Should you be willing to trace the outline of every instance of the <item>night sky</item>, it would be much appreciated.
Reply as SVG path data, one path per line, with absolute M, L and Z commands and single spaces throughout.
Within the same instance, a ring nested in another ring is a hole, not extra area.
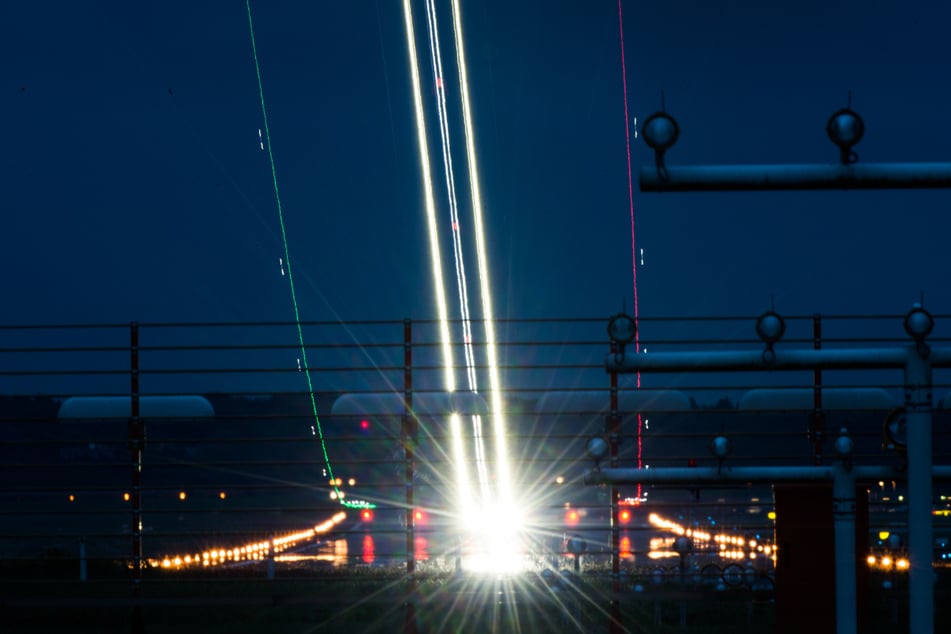
M 224 2 L 7 2 L 0 4 L 0 108 L 6 121 L 2 159 L 2 323 L 31 323 L 291 319 L 294 313 L 278 260 L 283 254 L 267 153 L 259 147 L 258 131 L 263 125 L 244 0 Z M 948 122 L 951 3 L 840 0 L 791 2 L 671 0 L 652 3 L 623 1 L 630 116 L 641 122 L 662 103 L 681 125 L 681 139 L 668 156 L 669 164 L 836 162 L 839 154 L 825 136 L 826 119 L 849 100 L 866 121 L 866 136 L 856 149 L 862 162 L 948 161 L 951 139 Z M 631 303 L 631 252 L 618 10 L 614 0 L 477 0 L 462 5 L 497 317 L 606 316 Z M 401 2 L 396 0 L 251 2 L 276 166 L 303 320 L 428 318 L 435 314 Z M 634 190 L 637 239 L 646 261 L 638 271 L 641 316 L 757 314 L 774 302 L 781 313 L 902 313 L 924 290 L 927 308 L 951 313 L 950 191 L 703 194 L 642 194 Z M 436 147 L 432 78 L 423 74 L 432 146 Z M 641 139 L 632 142 L 634 169 L 653 160 Z M 415 8 L 418 32 L 425 28 L 422 4 Z M 440 2 L 440 18 L 449 21 L 449 4 Z M 451 31 L 445 30 L 442 47 L 451 49 Z

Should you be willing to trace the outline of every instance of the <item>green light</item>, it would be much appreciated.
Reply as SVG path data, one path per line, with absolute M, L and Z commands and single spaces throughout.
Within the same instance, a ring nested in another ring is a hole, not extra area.
M 377 508 L 377 505 L 366 501 L 360 500 L 345 500 L 340 502 L 345 507 L 353 509 L 373 509 Z
M 267 112 L 264 97 L 262 80 L 255 39 L 250 4 L 250 0 L 246 0 L 252 51 L 256 73 L 263 120 L 264 130 L 280 227 L 289 285 L 294 312 L 295 322 L 300 345 L 302 366 L 306 379 L 315 422 L 315 427 L 320 443 L 325 463 L 329 477 L 333 482 L 334 476 L 316 407 L 316 399 L 310 374 L 294 281 L 284 219 L 283 208 L 281 203 L 269 129 Z M 341 490 L 334 484 L 334 489 L 339 499 Z M 352 508 L 364 508 L 362 507 L 351 507 L 350 504 L 341 500 L 342 505 Z

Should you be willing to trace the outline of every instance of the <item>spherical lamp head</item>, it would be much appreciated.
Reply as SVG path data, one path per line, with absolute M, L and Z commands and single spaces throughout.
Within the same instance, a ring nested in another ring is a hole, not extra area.
M 864 122 L 858 114 L 849 108 L 844 108 L 832 114 L 825 128 L 830 139 L 839 147 L 843 164 L 855 163 L 859 157 L 851 150 L 863 137 L 865 129 Z
M 624 313 L 620 313 L 610 318 L 607 330 L 610 340 L 622 347 L 634 341 L 636 337 L 637 328 L 634 318 Z
M 657 153 L 662 154 L 675 144 L 679 137 L 679 126 L 674 118 L 664 112 L 658 112 L 649 116 L 645 121 L 642 127 L 642 135 L 647 145 Z
M 785 332 L 785 323 L 781 316 L 773 311 L 768 311 L 758 318 L 756 325 L 756 331 L 761 340 L 769 346 L 771 346 L 778 342 L 783 336 Z
M 916 303 L 913 307 L 906 315 L 904 319 L 904 327 L 908 335 L 918 342 L 922 341 L 932 332 L 934 325 L 934 320 L 930 313 L 923 308 L 920 304 Z
M 608 454 L 608 445 L 604 438 L 598 436 L 594 436 L 589 439 L 586 446 L 586 450 L 589 456 L 596 461 L 602 460 Z

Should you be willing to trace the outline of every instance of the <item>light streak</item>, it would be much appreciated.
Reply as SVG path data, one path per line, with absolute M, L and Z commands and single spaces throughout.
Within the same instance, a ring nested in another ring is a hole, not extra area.
M 283 249 L 283 261 L 286 261 L 288 279 L 303 367 L 311 406 L 316 430 L 326 467 L 332 477 L 333 471 L 317 410 L 315 393 L 308 362 L 296 291 L 291 264 L 283 208 L 280 197 L 272 144 L 269 129 L 269 123 L 263 89 L 263 84 L 256 44 L 250 4 L 250 0 L 246 1 L 250 37 L 264 128 L 263 138 L 267 140 L 267 151 L 281 234 Z M 351 506 L 351 503 L 342 503 L 346 506 Z
M 431 170 L 421 92 L 415 38 L 410 0 L 403 0 L 404 19 L 410 63 L 411 78 L 413 87 L 414 108 L 424 189 L 424 193 L 431 259 L 431 265 L 437 304 L 437 310 L 444 368 L 444 381 L 448 392 L 454 392 L 456 388 L 454 375 L 452 371 L 453 362 L 448 321 L 448 314 L 442 268 L 431 176 Z
M 442 57 L 437 25 L 436 10 L 434 0 L 426 0 L 427 23 L 432 71 L 437 80 L 436 100 L 445 179 L 446 181 L 452 231 L 451 234 L 463 333 L 463 340 L 466 374 L 469 390 L 478 394 L 478 385 L 475 368 L 475 360 L 472 343 L 468 285 L 460 229 L 459 211 L 454 168 L 453 163 L 444 85 L 441 79 L 443 75 Z M 484 499 L 489 497 L 489 477 L 486 463 L 481 418 L 472 416 L 472 436 L 475 447 L 476 468 L 481 492 Z
M 492 301 L 489 286 L 490 281 L 486 252 L 482 203 L 470 103 L 461 14 L 459 0 L 453 0 L 453 29 L 462 106 L 475 232 L 480 291 L 485 332 L 485 344 L 488 361 L 490 404 L 493 414 L 496 457 L 495 468 L 502 508 L 508 509 L 513 505 L 507 445 L 507 434 L 501 399 L 496 342 L 494 327 Z
M 456 486 L 458 498 L 463 509 L 472 510 L 471 501 L 473 499 L 466 467 L 461 418 L 459 414 L 453 413 L 450 417 L 450 434 L 454 459 L 456 470 Z
M 443 376 L 446 390 L 451 393 L 456 390 L 448 315 L 445 286 L 442 272 L 439 242 L 425 120 L 423 110 L 418 61 L 410 0 L 403 0 L 404 19 L 413 89 L 414 108 L 424 192 L 433 281 L 436 298 L 444 372 Z M 452 413 L 449 422 L 453 457 L 456 467 L 456 484 L 459 503 L 464 509 L 470 506 L 471 494 L 465 469 L 465 454 L 459 414 Z
M 443 73 L 441 52 L 438 34 L 434 0 L 430 0 L 427 4 L 431 52 L 434 73 L 437 77 L 437 89 L 438 117 L 440 125 L 444 163 L 449 199 L 453 244 L 462 322 L 464 350 L 469 389 L 478 393 L 478 385 L 475 370 L 475 361 L 472 344 L 471 321 L 468 292 L 468 284 L 462 248 L 458 203 L 455 182 L 444 85 L 441 78 Z M 473 426 L 478 424 L 473 419 Z
M 633 196 L 633 186 L 628 99 L 626 63 L 625 56 L 623 24 L 622 0 L 618 0 L 619 37 L 620 41 L 625 129 L 627 168 L 629 191 L 629 210 L 631 230 L 632 269 L 635 334 L 635 352 L 639 352 L 639 306 L 637 284 L 637 273 L 635 229 L 635 220 Z M 643 458 L 642 415 L 638 412 L 637 421 L 637 467 L 641 469 Z M 641 388 L 641 376 L 639 371 L 636 375 L 636 388 Z M 637 483 L 637 497 L 641 497 L 642 485 Z M 636 123 L 635 125 L 635 139 L 636 137 Z
M 466 438 L 463 433 L 461 416 L 453 411 L 448 418 L 460 517 L 468 527 L 484 537 L 494 535 L 496 539 L 487 545 L 494 568 L 504 560 L 510 565 L 517 546 L 516 510 L 513 504 L 505 422 L 502 409 L 498 364 L 481 200 L 459 5 L 457 1 L 453 3 L 453 31 L 463 115 L 466 153 L 474 226 L 474 232 L 485 337 L 495 457 L 493 464 L 496 487 L 491 485 L 486 449 L 483 416 L 471 415 L 471 442 L 477 482 L 481 493 L 481 504 L 474 505 L 467 456 Z M 457 182 L 453 163 L 441 48 L 434 0 L 425 0 L 430 58 L 435 84 L 435 95 L 449 211 L 449 221 L 461 316 L 467 388 L 477 394 L 479 389 L 472 332 L 472 321 L 459 210 Z M 432 174 L 424 116 L 410 0 L 404 0 L 403 7 L 411 69 L 417 130 L 424 187 L 434 281 L 445 365 L 445 381 L 449 392 L 456 390 L 447 319 L 446 294 L 442 273 L 433 195 Z M 507 527 L 504 538 L 499 540 L 501 527 Z M 500 520 L 486 526 L 488 517 Z
M 264 150 L 264 144 L 263 139 L 262 132 L 261 128 L 258 129 L 259 139 L 260 148 L 263 152 Z

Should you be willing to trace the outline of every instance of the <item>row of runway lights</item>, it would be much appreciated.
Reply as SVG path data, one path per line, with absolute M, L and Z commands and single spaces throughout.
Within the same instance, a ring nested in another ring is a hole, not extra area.
M 870 554 L 867 558 L 867 563 L 870 568 L 884 570 L 892 570 L 893 568 L 898 571 L 907 571 L 909 567 L 910 563 L 908 559 L 903 557 L 892 558 L 891 556 L 885 555 L 880 558 Z
M 339 512 L 331 518 L 311 528 L 270 540 L 254 542 L 232 549 L 213 549 L 191 555 L 168 556 L 161 560 L 149 559 L 149 566 L 168 569 L 195 566 L 212 566 L 226 563 L 264 559 L 271 555 L 272 548 L 275 555 L 291 548 L 302 542 L 328 532 L 347 517 L 344 512 Z M 775 563 L 778 549 L 773 545 L 761 543 L 756 540 L 723 533 L 713 535 L 704 530 L 687 528 L 674 521 L 663 518 L 654 512 L 647 517 L 651 526 L 691 539 L 693 552 L 714 551 L 722 558 L 737 560 L 749 559 L 753 560 L 760 556 L 771 558 Z M 680 556 L 673 548 L 676 537 L 651 538 L 648 557 L 652 559 L 670 558 Z M 909 563 L 907 558 L 869 555 L 866 562 L 872 568 L 903 571 L 908 569 Z M 630 539 L 624 536 L 620 543 L 621 556 L 630 556 Z
M 149 567 L 170 569 L 174 568 L 178 569 L 193 566 L 212 566 L 221 564 L 264 559 L 273 554 L 280 553 L 316 536 L 327 533 L 346 518 L 346 513 L 338 512 L 331 518 L 311 528 L 282 536 L 274 539 L 249 543 L 245 545 L 231 549 L 215 549 L 207 550 L 201 553 L 172 556 L 168 556 L 160 560 L 156 559 L 148 559 Z
M 749 539 L 739 536 L 720 533 L 714 535 L 704 530 L 687 528 L 674 521 L 662 517 L 652 512 L 648 517 L 649 523 L 654 527 L 674 533 L 678 537 L 686 537 L 692 539 L 692 552 L 712 551 L 725 559 L 741 560 L 746 559 L 754 560 L 761 556 L 771 558 L 775 564 L 778 550 L 775 545 L 765 544 L 755 539 Z M 679 553 L 674 550 L 675 536 L 665 538 L 651 538 L 648 558 L 658 559 L 678 557 Z
M 756 540 L 721 533 L 712 536 L 707 531 L 686 528 L 675 522 L 663 518 L 652 512 L 648 518 L 652 526 L 693 539 L 693 551 L 711 550 L 711 541 L 717 545 L 719 556 L 726 559 L 742 560 L 748 558 L 755 561 L 760 555 L 772 558 L 775 565 L 777 554 L 777 547 L 761 543 Z M 907 571 L 909 567 L 909 559 L 902 557 L 893 557 L 888 555 L 878 556 L 870 554 L 865 561 L 871 569 Z M 680 556 L 673 548 L 676 538 L 651 538 L 648 558 L 659 559 Z M 622 543 L 622 554 L 625 550 Z M 883 533 L 886 538 L 888 533 Z

